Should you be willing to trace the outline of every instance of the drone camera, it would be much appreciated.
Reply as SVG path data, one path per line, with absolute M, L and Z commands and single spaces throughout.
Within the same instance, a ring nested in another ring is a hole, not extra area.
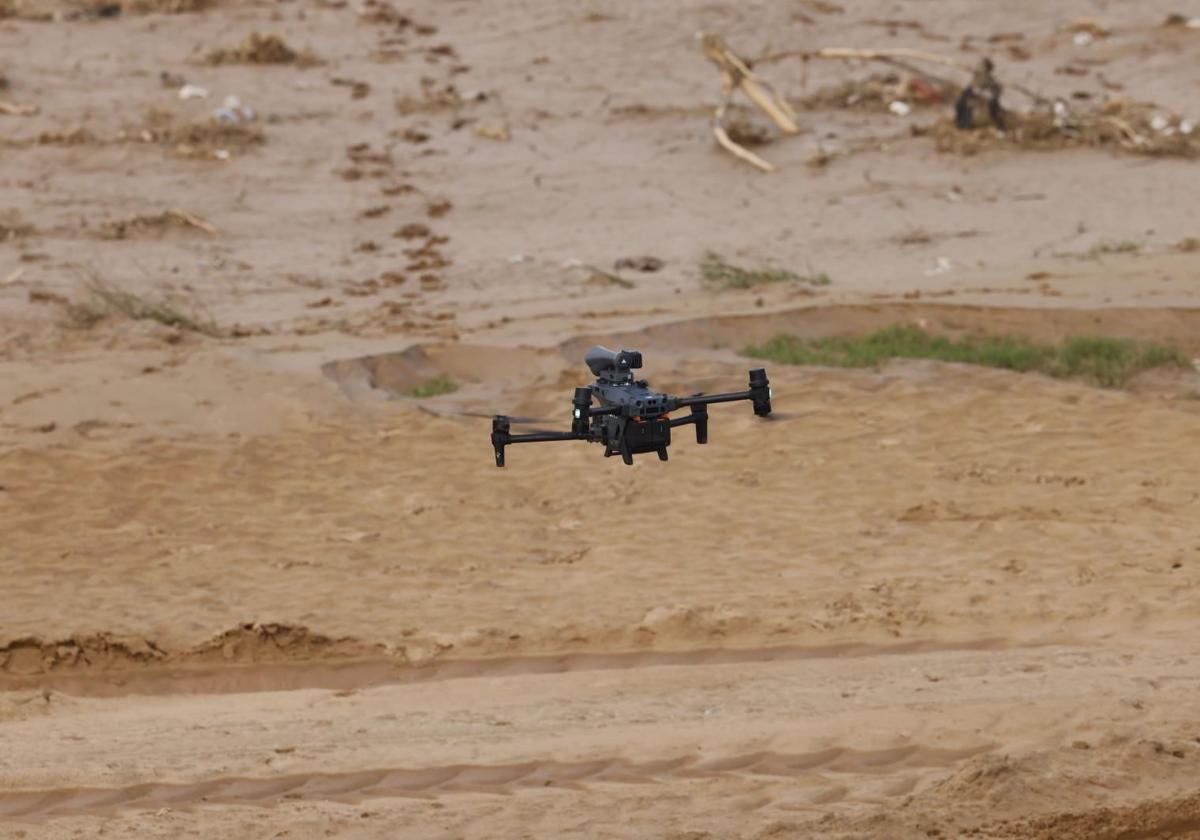
M 615 364 L 618 369 L 623 371 L 642 368 L 643 364 L 642 353 L 639 351 L 622 350 L 616 355 Z

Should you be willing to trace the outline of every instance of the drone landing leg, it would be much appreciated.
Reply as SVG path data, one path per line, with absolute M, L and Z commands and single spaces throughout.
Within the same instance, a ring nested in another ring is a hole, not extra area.
M 633 459 L 631 450 L 627 441 L 622 434 L 620 445 L 620 452 L 623 462 L 627 465 L 631 466 L 633 463 Z
M 658 456 L 659 460 L 664 462 L 668 460 L 668 453 L 666 447 L 660 447 L 657 451 Z
M 702 403 L 692 403 L 691 408 L 692 412 L 690 416 L 669 421 L 671 428 L 693 424 L 696 428 L 696 443 L 702 445 L 707 443 L 708 437 L 708 416 L 707 405 Z

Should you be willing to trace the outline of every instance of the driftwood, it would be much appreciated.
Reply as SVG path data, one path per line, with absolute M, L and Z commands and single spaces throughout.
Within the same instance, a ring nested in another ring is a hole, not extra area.
M 8 101 L 0 100 L 0 114 L 12 116 L 32 116 L 40 113 L 40 107 L 36 105 L 24 105 Z
M 794 134 L 799 131 L 796 114 L 783 96 L 776 91 L 771 84 L 754 73 L 746 62 L 734 53 L 718 35 L 705 34 L 700 37 L 702 52 L 722 71 L 722 99 L 713 113 L 712 126 L 714 137 L 721 146 L 739 158 L 764 171 L 774 171 L 773 165 L 731 139 L 724 123 L 726 112 L 734 94 L 740 89 L 749 100 L 767 115 L 783 133 Z
M 970 73 L 974 72 L 976 66 L 953 58 L 924 51 L 904 48 L 884 49 L 880 50 L 830 47 L 813 50 L 794 50 L 772 53 L 753 60 L 753 64 L 769 63 L 789 58 L 813 59 L 854 60 L 876 61 L 892 65 L 948 86 L 953 86 L 948 80 L 933 75 L 913 65 L 912 62 L 925 62 L 950 67 Z M 1006 82 L 1006 87 L 1027 97 L 1039 105 L 1052 106 L 1054 100 L 1019 84 Z
M 992 63 L 985 59 L 973 65 L 959 59 L 915 49 L 864 49 L 839 47 L 775 52 L 750 60 L 741 58 L 716 34 L 701 35 L 702 51 L 722 72 L 722 97 L 712 117 L 712 131 L 717 141 L 725 150 L 763 171 L 774 171 L 773 165 L 732 139 L 725 118 L 734 95 L 740 90 L 786 135 L 798 132 L 797 115 L 783 97 L 751 68 L 789 58 L 852 61 L 872 61 L 890 64 L 959 94 L 954 121 L 945 132 L 940 124 L 930 129 L 938 139 L 938 149 L 972 153 L 982 140 L 1014 142 L 1024 148 L 1054 148 L 1072 145 L 1114 145 L 1139 154 L 1200 158 L 1200 136 L 1192 122 L 1176 117 L 1165 118 L 1153 103 L 1106 103 L 1103 107 L 1076 111 L 1062 101 L 1009 81 L 1004 87 L 1032 100 L 1037 107 L 1028 113 L 1014 113 L 1011 126 L 999 106 L 1000 83 L 992 76 Z M 996 134 L 977 135 L 962 131 L 971 114 L 966 105 L 987 103 Z M 924 69 L 921 65 L 947 67 L 970 75 L 963 82 L 950 81 Z M 823 165 L 831 156 L 820 150 L 809 165 Z

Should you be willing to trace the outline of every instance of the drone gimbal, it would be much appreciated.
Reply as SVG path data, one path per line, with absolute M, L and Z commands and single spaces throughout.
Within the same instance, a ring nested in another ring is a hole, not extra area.
M 688 425 L 695 426 L 697 444 L 707 444 L 708 408 L 711 404 L 747 400 L 752 401 L 755 415 L 762 417 L 770 416 L 772 394 L 765 370 L 761 368 L 749 370 L 749 390 L 731 393 L 674 397 L 649 390 L 647 380 L 635 380 L 632 371 L 642 367 L 641 352 L 626 350 L 616 352 L 597 345 L 586 353 L 585 362 L 596 377 L 595 384 L 574 389 L 572 429 L 568 432 L 538 432 L 512 435 L 510 419 L 502 414 L 493 417 L 491 438 L 498 468 L 505 466 L 505 447 L 511 444 L 571 440 L 580 440 L 604 444 L 606 457 L 619 454 L 626 465 L 632 465 L 634 454 L 655 452 L 660 460 L 667 461 L 672 428 Z M 691 408 L 688 416 L 672 420 L 668 413 L 683 408 Z

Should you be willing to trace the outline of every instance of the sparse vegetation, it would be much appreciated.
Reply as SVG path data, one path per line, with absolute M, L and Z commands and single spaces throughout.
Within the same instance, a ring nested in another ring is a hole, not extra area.
M 214 120 L 199 122 L 183 122 L 177 113 L 153 107 L 146 114 L 143 124 L 126 130 L 127 136 L 139 139 L 143 142 L 159 144 L 170 147 L 173 154 L 183 158 L 209 159 L 220 156 L 221 152 L 240 154 L 248 151 L 253 147 L 265 143 L 266 139 L 263 131 L 258 125 L 242 123 L 234 124 L 224 123 Z
M 212 65 L 235 64 L 294 64 L 301 67 L 310 67 L 323 63 L 308 50 L 298 51 L 289 46 L 280 36 L 270 33 L 252 32 L 236 48 L 222 48 L 211 51 L 207 57 L 207 62 Z
M 1128 240 L 1122 240 L 1120 241 L 1106 241 L 1095 244 L 1088 251 L 1088 256 L 1094 258 L 1106 255 L 1138 253 L 1142 250 L 1142 244 Z
M 414 398 L 426 398 L 451 393 L 458 389 L 457 383 L 451 378 L 443 374 L 428 380 L 404 392 L 406 396 Z
M 859 337 L 805 340 L 781 334 L 760 345 L 746 346 L 743 354 L 787 364 L 844 367 L 875 367 L 892 358 L 922 359 L 996 367 L 1021 372 L 1036 372 L 1059 378 L 1078 379 L 1104 387 L 1121 387 L 1140 371 L 1163 366 L 1187 368 L 1192 365 L 1187 356 L 1174 347 L 1106 337 L 1076 336 L 1055 347 L 1009 336 L 977 336 L 958 340 L 931 334 L 918 326 L 898 325 Z
M 746 289 L 769 284 L 784 282 L 806 283 L 815 286 L 824 286 L 831 284 L 831 278 L 824 272 L 809 272 L 803 275 L 787 270 L 767 268 L 748 269 L 728 263 L 718 253 L 710 252 L 703 257 L 700 266 L 702 278 L 707 282 L 727 289 Z
M 85 298 L 69 302 L 64 307 L 68 323 L 79 328 L 90 328 L 109 316 L 121 316 L 134 320 L 152 320 L 169 327 L 211 336 L 220 336 L 220 330 L 211 319 L 188 312 L 166 299 L 154 301 L 135 294 L 114 288 L 96 279 L 91 279 L 85 287 Z
M 1187 237 L 1176 244 L 1176 250 L 1186 253 L 1192 253 L 1200 251 L 1200 237 Z
M 591 272 L 587 282 L 598 285 L 614 285 L 626 289 L 631 289 L 637 287 L 634 282 L 614 273 L 590 265 L 585 267 Z

